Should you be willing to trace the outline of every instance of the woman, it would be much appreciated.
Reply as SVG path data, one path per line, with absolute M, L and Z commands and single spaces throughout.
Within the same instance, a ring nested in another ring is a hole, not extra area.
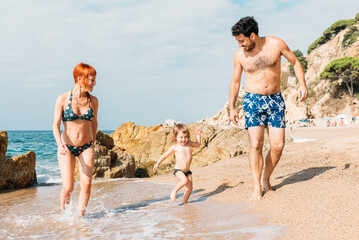
M 60 196 L 61 208 L 65 210 L 65 204 L 69 204 L 71 194 L 74 187 L 74 172 L 76 157 L 78 157 L 80 180 L 80 193 L 78 206 L 79 206 L 80 215 L 84 216 L 90 196 L 94 162 L 94 143 L 98 124 L 97 122 L 98 102 L 97 98 L 89 94 L 93 89 L 96 84 L 96 70 L 91 66 L 80 62 L 75 68 L 73 72 L 75 83 L 74 87 L 71 91 L 61 94 L 56 101 L 54 113 L 53 132 L 58 148 L 57 154 L 62 180 L 62 188 Z M 63 121 L 64 129 L 62 135 L 60 131 L 61 120 Z

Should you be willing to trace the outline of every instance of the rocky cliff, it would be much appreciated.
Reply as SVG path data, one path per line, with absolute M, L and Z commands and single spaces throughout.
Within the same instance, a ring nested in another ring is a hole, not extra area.
M 37 183 L 36 171 L 35 170 L 36 160 L 36 156 L 34 152 L 30 151 L 22 155 L 13 157 L 9 156 L 6 156 L 7 145 L 8 141 L 7 133 L 1 130 L 0 135 L 0 190 L 18 188 L 22 188 L 31 186 Z
M 283 94 L 286 100 L 287 108 L 286 118 L 290 121 L 297 120 L 303 118 L 321 118 L 325 116 L 333 117 L 342 113 L 350 115 L 354 112 L 359 112 L 359 103 L 358 99 L 350 97 L 344 87 L 341 91 L 340 89 L 342 82 L 340 81 L 332 82 L 320 79 L 320 74 L 329 63 L 334 60 L 345 57 L 359 57 L 359 42 L 358 40 L 348 47 L 343 47 L 342 44 L 345 34 L 349 31 L 350 27 L 348 27 L 340 32 L 330 40 L 324 44 L 318 47 L 305 57 L 308 63 L 308 68 L 305 76 L 309 94 L 309 96 L 305 103 L 298 103 L 296 99 L 297 81 L 295 77 L 289 76 L 289 68 L 290 64 L 287 62 L 282 65 L 282 81 L 287 81 L 287 88 L 283 90 Z M 359 22 L 353 26 L 359 28 Z
M 7 132 L 3 131 L 0 131 L 0 158 L 6 155 L 7 150 L 8 140 Z
M 152 167 L 160 157 L 170 146 L 174 144 L 173 139 L 172 126 L 169 124 L 163 124 L 150 127 L 137 126 L 132 122 L 122 124 L 115 132 L 110 135 L 114 140 L 114 144 L 127 153 L 132 154 L 135 160 L 137 169 L 141 169 L 145 172 L 144 176 L 148 175 L 152 176 Z M 236 128 L 230 128 L 226 129 L 201 123 L 192 123 L 187 125 L 190 130 L 191 140 L 195 141 L 195 132 L 198 128 L 202 129 L 202 139 L 200 147 L 192 149 L 193 160 L 192 167 L 201 166 L 205 166 L 218 160 L 235 156 L 247 152 L 249 147 L 247 134 L 244 130 Z M 159 174 L 173 171 L 175 161 L 173 154 L 161 164 L 158 171 Z

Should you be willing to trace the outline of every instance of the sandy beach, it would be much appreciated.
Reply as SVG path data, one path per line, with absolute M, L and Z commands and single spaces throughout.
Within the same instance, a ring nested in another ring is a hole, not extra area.
M 194 189 L 204 189 L 202 194 L 209 197 L 213 201 L 235 204 L 246 204 L 245 211 L 258 215 L 260 220 L 264 224 L 274 224 L 286 227 L 284 235 L 277 239 L 359 239 L 359 206 L 358 202 L 359 190 L 359 125 L 330 128 L 319 127 L 303 128 L 294 128 L 292 133 L 287 130 L 286 135 L 301 139 L 317 139 L 312 141 L 302 142 L 291 142 L 286 144 L 282 157 L 272 175 L 271 182 L 275 191 L 266 193 L 261 201 L 251 202 L 249 198 L 252 190 L 253 181 L 251 176 L 247 153 L 237 157 L 219 161 L 205 167 L 192 169 L 194 181 Z M 170 174 L 151 178 L 149 181 L 176 184 L 178 180 Z

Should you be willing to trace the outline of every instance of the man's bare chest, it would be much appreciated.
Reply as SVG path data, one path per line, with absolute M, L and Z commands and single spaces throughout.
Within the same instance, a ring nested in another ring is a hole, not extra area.
M 245 72 L 251 72 L 260 71 L 269 68 L 273 68 L 277 65 L 280 60 L 280 56 L 278 56 L 274 54 L 256 54 L 258 55 L 243 57 L 241 63 L 241 64 Z

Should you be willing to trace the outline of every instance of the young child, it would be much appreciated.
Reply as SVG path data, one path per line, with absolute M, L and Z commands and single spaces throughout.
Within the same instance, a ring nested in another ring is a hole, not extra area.
M 154 164 L 153 171 L 155 172 L 159 164 L 167 158 L 171 154 L 174 152 L 175 156 L 176 162 L 173 174 L 177 177 L 179 181 L 175 188 L 171 192 L 170 197 L 172 201 L 175 201 L 177 192 L 183 187 L 187 187 L 183 197 L 183 203 L 187 202 L 189 198 L 193 188 L 193 184 L 192 173 L 189 168 L 192 160 L 191 147 L 199 147 L 201 143 L 201 129 L 196 129 L 196 142 L 190 141 L 190 134 L 188 129 L 186 125 L 178 123 L 180 124 L 176 124 L 173 130 L 173 141 L 176 141 L 177 143 L 169 148 L 169 150 L 163 154 L 155 165 Z

